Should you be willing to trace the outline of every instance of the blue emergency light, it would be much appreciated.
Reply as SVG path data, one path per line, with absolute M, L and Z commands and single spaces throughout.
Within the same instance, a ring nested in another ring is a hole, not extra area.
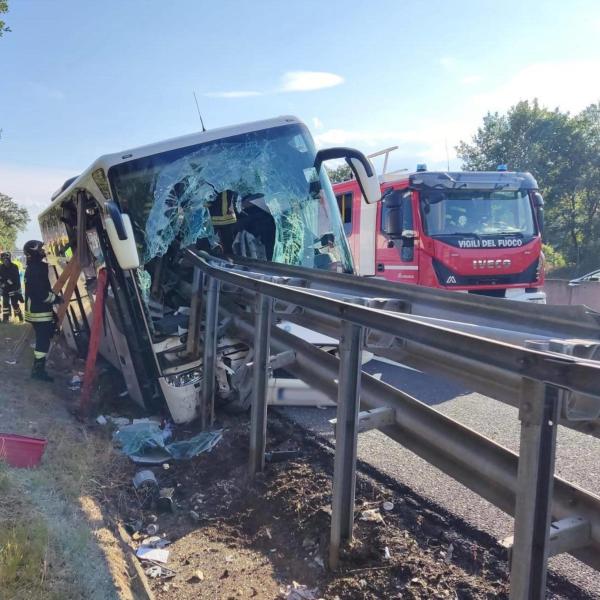
M 497 171 L 505 172 L 508 171 L 508 168 L 506 164 L 499 164 L 497 167 Z
M 417 163 L 416 171 L 419 172 L 423 172 L 427 171 L 427 165 L 424 163 L 419 163 L 418 165 Z

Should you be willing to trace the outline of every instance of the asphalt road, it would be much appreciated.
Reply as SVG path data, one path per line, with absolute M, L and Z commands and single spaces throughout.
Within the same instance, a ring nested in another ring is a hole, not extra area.
M 425 497 L 435 502 L 475 527 L 500 539 L 512 534 L 512 518 L 409 451 L 376 430 L 359 435 L 358 454 L 359 458 Z M 401 389 L 443 413 L 487 436 L 508 448 L 518 452 L 519 444 L 519 429 L 516 409 L 480 394 L 474 393 L 451 382 L 398 365 L 373 360 L 364 369 L 371 374 L 381 373 L 384 381 Z M 558 475 L 600 496 L 600 440 L 573 431 L 559 426 L 556 471 Z M 568 555 L 551 558 L 551 568 L 600 599 L 600 574 Z M 284 413 L 299 424 L 322 436 L 333 443 L 333 432 L 327 420 L 335 417 L 335 409 L 297 408 L 284 408 Z

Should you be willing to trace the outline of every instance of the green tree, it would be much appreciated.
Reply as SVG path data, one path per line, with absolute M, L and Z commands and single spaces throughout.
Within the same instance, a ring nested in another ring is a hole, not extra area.
M 0 19 L 0 38 L 6 32 L 11 32 L 10 28 L 6 24 L 4 20 Z M 8 0 L 0 0 L 0 16 L 8 12 Z
M 470 170 L 494 170 L 498 164 L 506 163 L 511 170 L 531 172 L 536 178 L 546 202 L 546 242 L 561 255 L 578 271 L 594 266 L 598 259 L 600 247 L 598 236 L 600 232 L 600 111 L 600 104 L 592 105 L 577 115 L 541 107 L 536 100 L 519 102 L 504 115 L 489 112 L 471 142 L 461 142 L 457 147 L 458 156 L 463 160 L 463 168 Z
M 350 167 L 345 163 L 333 169 L 326 167 L 328 172 L 329 178 L 332 183 L 338 183 L 352 179 L 353 176 Z
M 24 230 L 30 219 L 27 209 L 18 205 L 8 196 L 0 193 L 0 249 L 5 250 L 13 250 L 15 245 L 17 234 Z

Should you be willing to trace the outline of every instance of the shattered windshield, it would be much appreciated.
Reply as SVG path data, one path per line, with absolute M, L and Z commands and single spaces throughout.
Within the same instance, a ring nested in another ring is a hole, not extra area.
M 427 235 L 441 235 L 472 234 L 483 235 L 520 234 L 524 236 L 531 236 L 535 234 L 532 205 L 527 191 L 483 191 L 465 190 L 447 191 L 434 190 L 421 192 L 421 207 Z
M 224 255 L 235 255 L 307 267 L 352 272 L 352 261 L 332 189 L 324 168 L 318 174 L 314 168 L 315 148 L 309 133 L 301 124 L 291 124 L 208 142 L 131 161 L 113 167 L 108 171 L 113 191 L 121 206 L 131 217 L 142 263 L 146 264 L 154 259 L 193 245 Z

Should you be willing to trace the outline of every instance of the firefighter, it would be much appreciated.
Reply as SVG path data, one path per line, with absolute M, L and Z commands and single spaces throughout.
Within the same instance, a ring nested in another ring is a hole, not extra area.
M 62 303 L 62 298 L 52 291 L 48 274 L 48 265 L 44 260 L 46 255 L 41 241 L 32 240 L 23 245 L 27 263 L 25 274 L 25 320 L 31 323 L 35 332 L 35 343 L 34 360 L 31 378 L 49 382 L 54 380 L 46 372 L 46 358 L 55 327 L 55 315 L 53 309 L 53 305 Z
M 235 203 L 237 198 L 237 194 L 231 190 L 226 190 L 215 194 L 213 200 L 208 207 L 214 229 L 218 234 L 222 251 L 226 254 L 232 254 L 232 246 L 237 227 L 237 219 L 235 209 Z
M 2 317 L 2 322 L 5 323 L 9 322 L 11 314 L 11 304 L 14 314 L 20 322 L 23 322 L 23 316 L 18 302 L 22 302 L 20 275 L 18 266 L 12 262 L 12 258 L 10 252 L 2 252 L 0 255 L 0 288 L 2 288 L 2 302 L 3 306 Z

